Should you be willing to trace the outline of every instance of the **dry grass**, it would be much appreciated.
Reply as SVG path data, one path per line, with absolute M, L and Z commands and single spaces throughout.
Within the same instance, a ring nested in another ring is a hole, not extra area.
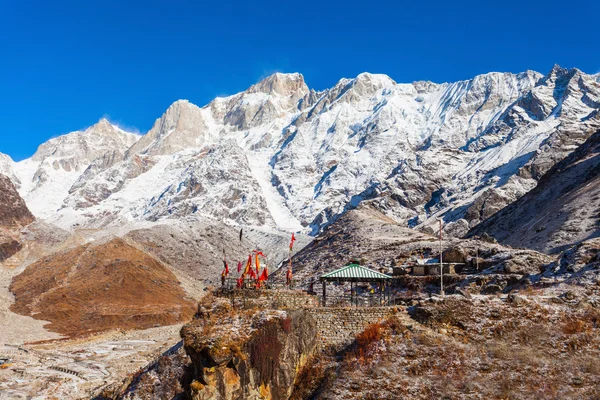
M 345 357 L 338 377 L 325 391 L 325 397 L 332 399 L 363 399 L 375 392 L 378 398 L 447 399 L 567 399 L 598 398 L 600 374 L 600 343 L 598 311 L 594 309 L 572 308 L 563 305 L 551 306 L 531 302 L 519 307 L 501 301 L 472 302 L 446 301 L 440 304 L 428 303 L 422 307 L 422 321 L 428 329 L 408 330 L 397 322 L 386 322 L 370 328 L 357 337 L 356 343 L 361 345 L 362 351 L 355 349 Z M 349 389 L 359 382 L 358 391 Z

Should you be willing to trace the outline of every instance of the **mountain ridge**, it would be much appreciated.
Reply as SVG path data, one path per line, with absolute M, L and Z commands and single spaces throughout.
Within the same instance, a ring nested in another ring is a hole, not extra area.
M 201 108 L 183 99 L 173 103 L 147 134 L 124 144 L 109 145 L 96 157 L 56 160 L 59 172 L 31 166 L 31 159 L 14 165 L 16 179 L 29 181 L 63 173 L 63 169 L 79 170 L 67 179 L 54 179 L 52 208 L 34 203 L 48 191 L 39 185 L 23 184 L 20 191 L 35 213 L 66 229 L 77 225 L 97 228 L 133 220 L 161 220 L 206 212 L 209 216 L 229 222 L 316 233 L 363 201 L 410 227 L 429 230 L 442 215 L 449 233 L 461 236 L 477 223 L 532 189 L 541 175 L 585 141 L 600 124 L 600 78 L 574 69 L 568 70 L 555 66 L 546 76 L 531 70 L 516 74 L 492 72 L 459 82 L 438 84 L 429 82 L 397 83 L 387 75 L 364 73 L 352 79 L 341 78 L 333 87 L 318 92 L 308 87 L 301 73 L 271 75 L 242 92 L 217 98 Z

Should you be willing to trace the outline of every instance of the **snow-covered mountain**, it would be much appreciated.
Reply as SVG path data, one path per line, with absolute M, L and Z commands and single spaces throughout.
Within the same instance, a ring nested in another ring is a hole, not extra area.
M 92 163 L 104 168 L 122 160 L 125 151 L 139 139 L 138 135 L 126 132 L 110 123 L 104 118 L 86 130 L 74 132 L 54 138 L 41 145 L 31 158 L 17 163 L 12 163 L 12 172 L 17 178 L 20 193 L 33 213 L 38 217 L 45 219 L 52 219 L 61 207 L 71 187 Z
M 435 84 L 427 81 L 400 85 L 387 76 L 364 73 L 353 79 L 341 79 L 334 87 L 320 92 L 308 88 L 301 74 L 274 74 L 243 92 L 215 100 L 201 108 L 184 100 L 176 101 L 143 137 L 138 138 L 102 121 L 86 131 L 69 134 L 42 145 L 33 158 L 13 165 L 15 175 L 21 182 L 20 190 L 34 214 L 66 228 L 75 226 L 98 227 L 133 220 L 160 220 L 187 215 L 207 215 L 224 221 L 315 232 L 361 202 L 368 202 L 389 216 L 408 225 L 427 227 L 443 214 L 449 230 L 459 235 L 535 186 L 540 176 L 589 137 L 600 125 L 600 76 L 554 67 L 546 76 L 530 70 L 521 74 L 491 73 L 455 83 Z

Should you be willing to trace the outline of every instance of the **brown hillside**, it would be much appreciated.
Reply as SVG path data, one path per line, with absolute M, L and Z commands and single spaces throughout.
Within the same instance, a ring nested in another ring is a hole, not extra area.
M 10 289 L 15 295 L 16 301 L 10 309 L 14 312 L 50 322 L 47 328 L 65 335 L 73 336 L 117 328 L 126 329 L 142 329 L 151 327 L 157 324 L 168 325 L 188 320 L 194 315 L 195 306 L 186 296 L 174 275 L 155 259 L 120 239 L 114 239 L 109 242 L 95 246 L 89 244 L 46 257 L 31 265 L 13 280 Z

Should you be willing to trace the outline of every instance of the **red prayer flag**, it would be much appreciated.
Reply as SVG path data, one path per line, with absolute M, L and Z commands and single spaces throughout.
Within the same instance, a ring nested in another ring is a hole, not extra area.
M 296 239 L 294 233 L 292 233 L 292 235 L 290 245 L 290 251 L 294 250 L 293 249 L 294 242 Z
M 228 263 L 224 260 L 223 259 L 224 269 L 225 276 L 229 275 L 229 270 Z
M 262 273 L 259 279 L 259 281 L 266 281 L 268 278 L 268 273 L 267 268 L 265 268 Z
M 238 265 L 237 269 L 238 275 L 241 271 L 242 267 L 242 262 L 240 261 L 238 261 Z
M 244 272 L 244 274 L 248 274 L 251 269 L 252 263 L 252 255 L 249 255 L 248 259 Z

